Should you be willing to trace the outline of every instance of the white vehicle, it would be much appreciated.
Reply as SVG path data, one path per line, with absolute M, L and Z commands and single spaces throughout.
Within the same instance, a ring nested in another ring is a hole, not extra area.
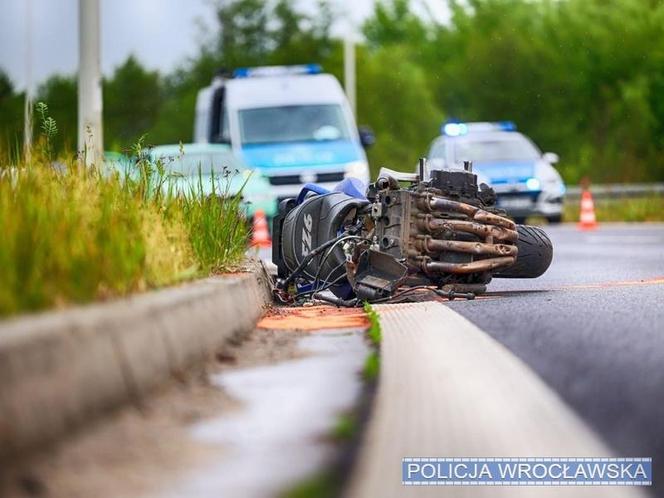
M 373 143 L 373 134 L 368 130 L 358 130 L 344 91 L 334 76 L 320 73 L 319 65 L 271 66 L 235 70 L 232 77 L 216 76 L 210 85 L 199 92 L 196 107 L 195 142 L 226 143 L 251 168 L 258 170 L 270 180 L 273 193 L 280 199 L 296 196 L 303 184 L 313 183 L 329 189 L 345 178 L 354 177 L 368 184 L 369 172 L 367 159 L 363 148 Z
M 560 175 L 552 165 L 559 161 L 555 153 L 544 153 L 526 136 L 516 131 L 516 126 L 511 122 L 501 122 L 495 123 L 481 122 L 479 123 L 445 123 L 442 128 L 442 135 L 434 140 L 430 148 L 428 165 L 430 169 L 444 169 L 462 167 L 464 161 L 473 161 L 473 171 L 494 189 L 497 195 L 497 205 L 517 220 L 522 221 L 528 216 L 533 215 L 543 216 L 551 222 L 560 222 L 562 215 L 562 204 L 565 191 L 565 186 Z

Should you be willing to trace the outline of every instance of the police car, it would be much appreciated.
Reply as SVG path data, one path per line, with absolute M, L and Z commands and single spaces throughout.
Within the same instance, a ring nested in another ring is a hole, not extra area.
M 196 106 L 195 143 L 225 143 L 249 168 L 257 170 L 269 180 L 273 194 L 280 198 L 297 196 L 304 183 L 315 183 L 329 189 L 345 178 L 354 177 L 367 183 L 369 179 L 369 167 L 364 149 L 375 140 L 369 129 L 357 127 L 347 97 L 334 75 L 323 73 L 319 64 L 289 66 L 267 66 L 237 69 L 231 74 L 221 74 L 215 77 L 210 85 L 199 92 Z
M 558 162 L 558 156 L 553 153 L 544 153 L 526 136 L 516 131 L 516 126 L 511 122 L 476 122 L 472 123 L 448 122 L 441 127 L 442 134 L 432 143 L 429 153 L 428 169 L 452 169 L 463 166 L 463 161 L 473 161 L 473 172 L 478 173 L 478 178 L 491 186 L 497 192 L 497 204 L 519 222 L 523 222 L 527 216 L 536 215 L 542 216 L 552 223 L 560 222 L 562 217 L 562 205 L 565 187 L 560 175 L 553 166 Z

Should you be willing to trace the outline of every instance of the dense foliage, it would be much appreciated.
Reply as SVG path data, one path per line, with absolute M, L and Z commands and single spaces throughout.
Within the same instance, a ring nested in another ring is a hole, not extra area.
M 466 120 L 513 120 L 545 150 L 557 152 L 562 158 L 561 171 L 568 181 L 576 182 L 586 175 L 594 181 L 631 181 L 664 180 L 664 3 L 654 0 L 615 0 L 609 3 L 599 0 L 448 0 L 451 18 L 443 24 L 414 14 L 409 0 L 385 0 L 377 4 L 373 15 L 363 26 L 365 42 L 358 47 L 358 122 L 372 126 L 379 140 L 369 154 L 373 167 L 385 165 L 410 170 L 436 133 L 445 116 Z M 107 148 L 122 150 L 147 131 L 151 143 L 186 141 L 192 136 L 195 94 L 221 68 L 262 64 L 321 62 L 326 70 L 342 78 L 342 52 L 340 42 L 330 35 L 335 13 L 323 2 L 317 16 L 305 15 L 293 7 L 293 1 L 231 0 L 217 4 L 214 35 L 204 43 L 196 57 L 186 62 L 172 74 L 163 76 L 146 70 L 132 56 L 103 83 Z M 39 90 L 39 99 L 48 102 L 62 132 L 57 136 L 75 139 L 75 79 L 57 76 L 48 80 Z M 9 80 L 0 73 L 0 139 L 13 150 L 19 146 L 23 96 L 15 92 Z M 61 141 L 55 144 L 59 150 L 75 145 Z

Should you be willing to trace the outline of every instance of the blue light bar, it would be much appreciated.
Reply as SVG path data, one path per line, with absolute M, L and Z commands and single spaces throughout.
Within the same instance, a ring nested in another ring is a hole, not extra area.
M 455 136 L 465 135 L 468 131 L 468 126 L 463 123 L 446 123 L 442 128 L 443 134 L 454 137 Z
M 471 122 L 467 123 L 451 122 L 445 122 L 441 128 L 442 134 L 452 137 L 461 136 L 470 133 L 484 132 L 501 131 L 516 131 L 516 126 L 514 122 L 508 121 L 503 121 L 499 122 Z
M 238 68 L 234 70 L 233 75 L 234 78 L 269 77 L 274 76 L 299 75 L 306 75 L 319 74 L 323 71 L 319 64 L 305 64 L 303 65 L 297 65 L 265 66 L 246 68 Z

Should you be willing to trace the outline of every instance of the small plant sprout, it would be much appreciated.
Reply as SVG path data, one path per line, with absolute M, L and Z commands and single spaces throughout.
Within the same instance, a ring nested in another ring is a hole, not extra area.
M 40 126 L 44 142 L 44 148 L 43 152 L 49 161 L 51 160 L 52 150 L 52 141 L 58 133 L 57 123 L 52 117 L 48 115 L 48 105 L 43 102 L 38 102 L 36 105 L 36 109 L 40 117 Z

